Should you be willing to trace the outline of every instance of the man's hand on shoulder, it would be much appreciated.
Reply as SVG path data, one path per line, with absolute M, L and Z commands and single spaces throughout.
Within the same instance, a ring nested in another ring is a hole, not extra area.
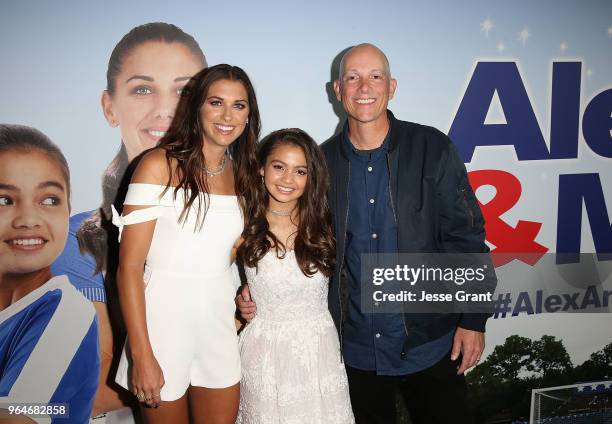
M 460 353 L 462 354 L 462 361 L 458 369 L 457 374 L 463 374 L 468 369 L 477 364 L 480 360 L 484 348 L 485 342 L 484 333 L 472 330 L 468 330 L 461 327 L 457 327 L 453 341 L 453 345 L 451 353 L 451 358 L 453 361 L 457 359 Z

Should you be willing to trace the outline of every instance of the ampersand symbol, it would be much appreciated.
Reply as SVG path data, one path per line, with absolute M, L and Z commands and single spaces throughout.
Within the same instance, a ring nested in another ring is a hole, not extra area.
M 543 223 L 523 220 L 518 221 L 516 227 L 511 226 L 499 217 L 512 208 L 519 200 L 522 189 L 520 181 L 511 173 L 499 170 L 479 170 L 469 172 L 468 177 L 475 193 L 480 186 L 490 185 L 496 189 L 496 195 L 486 204 L 479 202 L 485 221 L 486 238 L 496 247 L 491 251 L 494 265 L 501 266 L 517 259 L 532 266 L 550 249 L 534 241 Z

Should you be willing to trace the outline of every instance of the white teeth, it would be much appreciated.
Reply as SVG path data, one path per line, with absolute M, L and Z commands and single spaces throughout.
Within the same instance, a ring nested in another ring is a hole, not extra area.
M 359 104 L 370 104 L 374 102 L 376 100 L 374 99 L 368 98 L 370 99 L 356 99 L 356 102 Z
M 12 240 L 11 242 L 12 244 L 21 245 L 39 245 L 44 243 L 43 239 L 37 238 L 35 239 L 20 239 Z
M 236 127 L 232 126 L 228 126 L 220 125 L 217 124 L 216 127 L 222 131 L 226 131 L 225 132 L 233 130 Z
M 277 186 L 277 189 L 282 192 L 289 193 L 290 193 L 295 190 L 294 189 L 283 187 Z
M 166 135 L 166 131 L 150 130 L 148 130 L 148 133 L 153 136 L 156 137 L 163 137 Z

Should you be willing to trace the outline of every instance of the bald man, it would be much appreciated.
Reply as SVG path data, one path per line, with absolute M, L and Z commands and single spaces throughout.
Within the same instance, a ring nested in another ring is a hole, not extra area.
M 463 373 L 480 359 L 484 346 L 485 315 L 436 315 L 424 317 L 406 314 L 369 314 L 361 311 L 361 254 L 399 252 L 421 253 L 436 252 L 487 252 L 481 212 L 468 181 L 465 168 L 448 137 L 433 128 L 398 120 L 386 107 L 395 94 L 397 82 L 391 75 L 389 63 L 384 53 L 372 44 L 361 44 L 350 49 L 341 60 L 339 79 L 334 82 L 334 92 L 349 116 L 343 131 L 323 145 L 331 175 L 330 205 L 333 212 L 335 233 L 337 240 L 337 269 L 330 283 L 329 305 L 341 338 L 356 423 L 395 423 L 395 393 L 399 390 L 405 397 L 413 423 L 471 423 Z
M 413 423 L 472 423 L 466 399 L 465 371 L 479 361 L 484 347 L 484 333 L 487 314 L 431 314 L 425 315 L 363 313 L 361 306 L 361 255 L 378 253 L 487 252 L 482 215 L 468 180 L 465 167 L 448 137 L 436 129 L 396 119 L 387 107 L 395 92 L 397 81 L 391 77 L 389 63 L 384 53 L 373 44 L 362 44 L 349 49 L 341 60 L 339 79 L 333 83 L 335 93 L 349 116 L 342 131 L 323 145 L 329 168 L 331 186 L 329 199 L 337 245 L 336 270 L 330 282 L 329 307 L 339 333 L 349 382 L 351 400 L 357 424 L 391 424 L 396 420 L 395 398 L 398 391 L 404 395 Z M 244 289 L 236 301 L 243 317 L 250 320 L 255 310 L 254 302 L 246 302 L 248 290 Z

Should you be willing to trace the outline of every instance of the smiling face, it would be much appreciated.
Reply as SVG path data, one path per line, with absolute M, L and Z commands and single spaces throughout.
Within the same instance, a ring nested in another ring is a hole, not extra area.
M 292 144 L 282 143 L 271 151 L 266 160 L 265 166 L 260 170 L 260 174 L 264 177 L 264 182 L 269 195 L 269 208 L 278 211 L 288 211 L 293 210 L 299 199 L 303 195 L 307 185 L 308 179 L 308 165 L 302 148 Z
M 156 145 L 160 138 L 164 136 L 172 120 L 184 86 L 194 74 L 203 68 L 203 63 L 187 47 L 180 43 L 168 43 L 161 41 L 152 41 L 141 44 L 129 52 L 122 62 L 121 69 L 116 79 L 114 93 L 104 92 L 102 96 L 102 105 L 104 114 L 111 127 L 119 126 L 124 144 L 130 161 L 143 151 Z
M 235 141 L 244 131 L 249 114 L 249 107 L 247 90 L 242 82 L 224 79 L 220 79 L 211 84 L 206 95 L 205 99 L 200 111 L 200 117 L 204 142 L 205 156 L 208 149 L 225 149 Z
M 60 166 L 40 150 L 21 151 L 11 150 L 0 154 L 0 269 L 2 273 L 23 274 L 34 272 L 49 267 L 64 248 L 68 232 L 69 215 L 68 188 Z
M 387 119 L 386 112 L 389 100 L 393 98 L 397 83 L 395 79 L 391 78 L 386 60 L 381 51 L 372 45 L 365 44 L 356 47 L 347 52 L 343 59 L 340 80 L 334 81 L 334 88 L 337 99 L 341 101 L 351 121 L 363 124 Z

